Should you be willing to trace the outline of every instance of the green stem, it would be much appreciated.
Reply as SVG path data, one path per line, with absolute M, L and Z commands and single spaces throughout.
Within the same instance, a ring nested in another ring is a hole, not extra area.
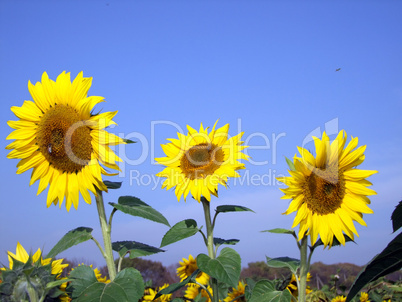
M 111 227 L 108 225 L 106 217 L 103 198 L 101 190 L 97 189 L 96 200 L 97 207 L 100 223 L 101 228 L 104 242 L 104 251 L 103 255 L 105 259 L 108 268 L 109 276 L 110 280 L 113 281 L 116 275 L 116 269 L 114 261 L 112 246 L 111 241 Z
M 300 254 L 300 282 L 300 286 L 298 290 L 298 301 L 301 302 L 305 302 L 306 300 L 307 275 L 309 269 L 308 265 L 309 265 L 307 258 L 307 249 L 308 245 L 307 244 L 308 236 L 304 236 L 301 241 Z
M 211 259 L 215 259 L 216 257 L 213 240 L 213 226 L 211 220 L 210 207 L 210 203 L 206 198 L 202 197 L 201 196 L 201 201 L 203 206 L 206 225 L 207 231 L 207 247 L 209 256 Z M 218 285 L 216 278 L 211 278 L 211 285 L 213 293 L 213 297 L 212 301 L 214 302 L 218 302 L 219 300 Z

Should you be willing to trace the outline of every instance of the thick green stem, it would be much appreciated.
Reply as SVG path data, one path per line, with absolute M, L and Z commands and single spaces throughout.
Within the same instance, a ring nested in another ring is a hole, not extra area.
M 307 258 L 307 249 L 308 245 L 307 244 L 308 236 L 304 236 L 302 240 L 301 239 L 300 254 L 300 282 L 300 286 L 298 290 L 298 301 L 301 302 L 305 302 L 306 300 L 307 275 L 309 268 L 309 264 Z
M 201 197 L 201 201 L 203 206 L 206 225 L 207 231 L 207 247 L 209 256 L 212 260 L 216 258 L 215 249 L 214 251 L 213 232 L 213 227 L 211 219 L 210 208 L 210 202 L 203 197 Z M 211 278 L 211 285 L 213 293 L 213 302 L 218 302 L 219 300 L 218 283 L 216 279 L 215 278 Z
M 112 246 L 111 241 L 111 229 L 110 225 L 108 225 L 105 212 L 104 204 L 103 200 L 102 191 L 97 189 L 96 200 L 97 207 L 100 223 L 101 228 L 104 242 L 104 250 L 103 255 L 105 259 L 108 268 L 109 276 L 110 280 L 113 281 L 116 275 L 116 269 L 114 261 Z

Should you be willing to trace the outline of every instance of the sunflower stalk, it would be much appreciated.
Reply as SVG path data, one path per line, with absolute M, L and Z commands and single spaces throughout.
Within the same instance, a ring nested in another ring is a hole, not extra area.
M 201 197 L 201 201 L 203 206 L 206 225 L 207 231 L 207 247 L 209 256 L 211 259 L 215 259 L 216 257 L 214 246 L 213 237 L 213 227 L 214 227 L 211 221 L 210 207 L 210 203 L 205 197 Z M 219 300 L 218 283 L 216 279 L 215 278 L 211 278 L 211 285 L 213 293 L 213 297 L 212 301 L 214 302 L 218 302 Z
M 114 261 L 112 246 L 111 241 L 111 226 L 108 224 L 105 212 L 104 203 L 102 194 L 102 190 L 97 189 L 96 200 L 97 208 L 101 227 L 104 243 L 104 250 L 100 249 L 106 261 L 107 266 L 110 280 L 113 281 L 116 275 L 116 269 Z
M 307 275 L 309 268 L 309 262 L 307 256 L 307 247 L 308 247 L 307 243 L 308 237 L 304 236 L 301 241 L 300 250 L 300 280 L 298 294 L 298 301 L 301 302 L 305 302 L 306 300 L 307 277 Z M 309 256 L 309 260 L 311 259 Z

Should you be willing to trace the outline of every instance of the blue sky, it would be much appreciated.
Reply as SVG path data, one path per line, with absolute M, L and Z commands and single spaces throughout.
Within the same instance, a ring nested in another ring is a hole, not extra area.
M 218 219 L 215 236 L 228 239 L 237 238 L 241 242 L 234 248 L 241 254 L 243 267 L 249 262 L 265 260 L 265 256 L 276 257 L 283 256 L 298 257 L 298 251 L 291 237 L 259 232 L 277 227 L 290 228 L 294 217 L 281 215 L 287 209 L 288 201 L 279 199 L 282 195 L 274 178 L 288 173 L 284 157 L 292 157 L 299 146 L 309 142 L 312 134 L 326 129 L 331 134 L 344 128 L 349 135 L 359 137 L 359 145 L 367 145 L 366 159 L 360 168 L 379 170 L 378 174 L 369 178 L 378 194 L 371 198 L 374 214 L 364 216 L 367 227 L 356 225 L 359 235 L 354 244 L 317 251 L 312 260 L 327 263 L 350 262 L 363 266 L 393 238 L 390 215 L 401 198 L 402 166 L 400 155 L 402 144 L 400 114 L 402 107 L 402 42 L 400 38 L 402 2 L 393 1 L 302 1 L 62 1 L 4 1 L 0 2 L 0 65 L 1 111 L 0 144 L 1 184 L 0 263 L 8 264 L 6 250 L 14 251 L 18 240 L 26 249 L 43 248 L 46 252 L 68 231 L 80 226 L 93 227 L 96 239 L 101 240 L 95 204 L 89 205 L 81 200 L 78 210 L 54 207 L 46 208 L 46 191 L 36 197 L 37 183 L 29 188 L 30 172 L 16 175 L 17 160 L 7 159 L 6 138 L 11 131 L 5 122 L 17 119 L 10 110 L 10 106 L 21 106 L 24 100 L 32 100 L 27 88 L 28 81 L 37 82 L 45 70 L 53 80 L 64 70 L 70 72 L 73 79 L 80 71 L 94 79 L 89 95 L 102 95 L 107 101 L 95 107 L 104 111 L 120 110 L 114 120 L 119 124 L 111 132 L 139 142 L 116 150 L 125 161 L 120 176 L 106 179 L 123 182 L 122 189 L 105 194 L 106 202 L 116 202 L 120 195 L 137 196 L 165 215 L 172 225 L 186 218 L 196 219 L 199 225 L 203 225 L 202 206 L 193 200 L 177 202 L 174 192 L 161 189 L 161 180 L 154 176 L 163 168 L 154 163 L 153 158 L 163 156 L 161 144 L 189 125 L 197 129 L 201 122 L 206 126 L 230 124 L 230 136 L 243 131 L 252 159 L 242 173 L 242 183 L 233 180 L 229 182 L 229 189 L 220 188 L 220 197 L 212 200 L 211 208 L 223 204 L 237 204 L 251 208 L 256 212 L 223 214 Z M 134 240 L 158 247 L 168 227 L 117 212 L 113 221 L 112 241 Z M 167 247 L 165 252 L 148 258 L 167 265 L 173 264 L 190 254 L 207 253 L 198 235 Z M 94 243 L 88 242 L 64 252 L 61 256 L 102 266 L 104 262 Z

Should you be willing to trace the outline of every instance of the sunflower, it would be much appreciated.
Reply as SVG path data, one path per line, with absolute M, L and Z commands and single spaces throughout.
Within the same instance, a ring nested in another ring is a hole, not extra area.
M 292 295 L 296 298 L 298 297 L 298 290 L 296 278 L 294 274 L 292 274 L 291 278 L 286 288 L 289 290 Z M 306 282 L 310 282 L 312 277 L 310 273 L 308 271 L 307 275 Z M 312 291 L 309 285 L 306 288 L 306 295 L 312 292 Z M 300 278 L 299 279 L 300 281 Z
M 243 282 L 239 281 L 237 288 L 232 288 L 232 292 L 228 293 L 228 296 L 222 301 L 227 302 L 229 302 L 234 300 L 240 302 L 246 301 L 245 296 L 244 298 L 245 290 L 245 285 Z M 241 296 L 243 297 L 239 298 L 237 298 Z
M 47 265 L 51 263 L 51 274 L 59 277 L 63 271 L 69 264 L 62 264 L 64 259 L 53 260 L 50 258 L 43 259 L 40 247 L 32 256 L 32 262 L 36 264 L 39 260 L 42 266 Z M 27 262 L 30 256 L 27 252 L 18 241 L 15 254 L 9 251 L 8 250 L 9 269 L 12 270 L 13 268 L 13 259 L 23 263 Z
M 158 290 L 151 288 L 147 288 L 145 291 L 145 293 L 141 301 L 146 302 L 153 302 L 151 301 L 160 302 L 167 302 L 171 301 L 172 294 L 162 295 L 155 300 L 154 299 L 157 293 L 163 289 L 168 287 L 170 285 L 165 283 L 164 285 L 158 288 Z
M 80 192 L 86 203 L 91 203 L 90 191 L 96 195 L 96 189 L 108 191 L 102 180 L 102 175 L 115 175 L 107 172 L 103 166 L 111 169 L 120 170 L 116 162 L 122 160 L 110 149 L 110 145 L 124 144 L 122 139 L 104 130 L 107 126 L 115 124 L 112 119 L 118 111 L 98 114 L 92 113 L 93 107 L 103 101 L 103 97 L 97 96 L 86 97 L 93 78 L 84 78 L 82 72 L 71 82 L 69 73 L 62 72 L 55 81 L 50 80 L 44 71 L 41 81 L 34 85 L 29 81 L 28 88 L 34 101 L 25 101 L 21 107 L 12 106 L 11 111 L 20 119 L 16 121 L 8 121 L 8 125 L 15 130 L 6 139 L 16 139 L 5 148 L 11 150 L 7 157 L 21 159 L 17 165 L 17 175 L 33 168 L 31 178 L 30 185 L 39 180 L 38 195 L 49 185 L 49 189 L 47 197 L 47 208 L 53 203 L 61 207 L 65 196 L 67 211 L 73 205 L 77 210 Z
M 202 123 L 198 131 L 187 125 L 188 132 L 187 136 L 178 132 L 178 139 L 168 139 L 171 143 L 161 145 L 166 157 L 154 159 L 159 163 L 166 166 L 164 170 L 155 175 L 166 178 L 161 187 L 168 190 L 175 186 L 175 194 L 178 200 L 183 196 L 185 201 L 189 193 L 199 202 L 202 196 L 210 202 L 211 194 L 217 196 L 218 184 L 226 185 L 228 178 L 241 176 L 236 171 L 240 169 L 244 169 L 244 164 L 239 162 L 240 159 L 248 160 L 248 156 L 242 152 L 246 147 L 241 140 L 243 133 L 240 133 L 234 137 L 228 138 L 229 124 L 215 130 L 216 122 L 209 134 L 208 127 L 204 129 Z
M 370 302 L 368 294 L 365 292 L 361 292 L 360 299 L 359 298 L 360 302 Z
M 177 268 L 177 275 L 181 278 L 180 282 L 184 280 L 188 277 L 192 275 L 198 268 L 196 261 L 191 254 L 188 259 L 182 258 L 183 262 L 179 262 L 181 267 Z M 196 278 L 197 282 L 204 285 L 208 284 L 210 277 L 205 273 L 201 271 L 200 271 Z
M 197 285 L 198 286 L 188 286 L 185 292 L 185 293 L 184 297 L 192 301 L 200 294 L 201 294 L 201 297 L 206 298 L 205 302 L 211 302 L 211 299 L 206 290 L 202 289 L 201 287 Z M 208 285 L 207 289 L 211 295 L 213 295 L 213 291 L 210 285 L 209 287 Z
M 332 302 L 344 302 L 346 301 L 346 297 L 342 295 L 341 296 L 337 296 L 330 301 Z
M 362 218 L 363 214 L 374 213 L 367 205 L 371 203 L 367 196 L 377 194 L 374 190 L 367 188 L 371 183 L 364 179 L 378 172 L 371 170 L 361 170 L 354 168 L 364 161 L 364 153 L 366 146 L 361 146 L 356 149 L 358 142 L 358 137 L 352 138 L 345 148 L 347 136 L 343 129 L 331 144 L 325 131 L 321 139 L 314 137 L 316 157 L 304 148 L 298 147 L 300 157 L 294 156 L 293 166 L 289 172 L 291 176 L 277 179 L 289 187 L 281 190 L 286 194 L 281 198 L 293 200 L 284 214 L 289 214 L 297 211 L 292 228 L 300 224 L 298 236 L 299 240 L 309 234 L 312 246 L 316 241 L 319 234 L 325 246 L 332 246 L 334 237 L 344 245 L 345 241 L 344 233 L 354 240 L 354 234 L 358 235 L 353 222 L 356 221 L 362 225 L 367 226 Z

